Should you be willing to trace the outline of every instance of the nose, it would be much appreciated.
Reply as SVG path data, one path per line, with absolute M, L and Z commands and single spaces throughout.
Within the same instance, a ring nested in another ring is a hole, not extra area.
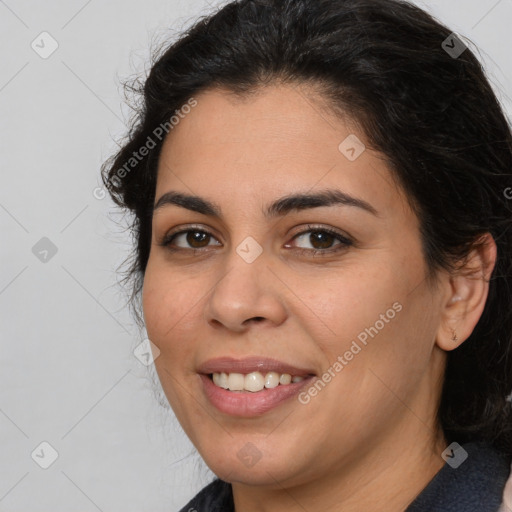
M 223 328 L 235 332 L 242 332 L 248 329 L 251 324 L 270 324 L 274 326 L 281 324 L 285 319 L 287 314 L 282 293 L 285 287 L 269 266 L 267 257 L 264 252 L 254 261 L 248 263 L 233 249 L 222 275 L 216 282 L 205 304 L 204 316 L 206 321 L 214 328 L 219 329 Z

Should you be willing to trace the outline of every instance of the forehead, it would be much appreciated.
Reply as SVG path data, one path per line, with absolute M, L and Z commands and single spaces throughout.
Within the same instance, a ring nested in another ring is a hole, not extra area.
M 365 136 L 355 122 L 335 115 L 328 110 L 327 104 L 311 90 L 283 85 L 263 87 L 254 93 L 241 98 L 221 89 L 207 90 L 196 96 L 197 105 L 179 121 L 166 138 L 159 161 L 156 199 L 170 189 L 211 198 L 218 202 L 239 200 L 247 205 L 256 200 L 259 207 L 261 197 L 269 198 L 321 188 L 336 188 L 353 196 L 362 196 L 379 209 L 405 207 L 404 198 L 382 156 L 371 150 Z

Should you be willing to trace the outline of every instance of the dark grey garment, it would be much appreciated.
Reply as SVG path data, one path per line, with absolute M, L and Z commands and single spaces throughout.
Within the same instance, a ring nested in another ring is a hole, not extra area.
M 446 463 L 409 506 L 405 512 L 498 512 L 503 498 L 503 491 L 510 473 L 511 457 L 499 452 L 484 442 L 476 443 L 466 443 L 462 446 L 468 455 L 467 459 L 456 468 Z M 231 485 L 219 479 L 215 480 L 200 491 L 180 512 L 234 512 L 234 506 Z
M 503 500 L 503 491 L 510 473 L 511 458 L 502 453 L 485 443 L 469 443 L 462 446 L 468 454 L 468 458 L 458 467 L 454 469 L 446 463 L 405 511 L 409 512 L 497 512 Z

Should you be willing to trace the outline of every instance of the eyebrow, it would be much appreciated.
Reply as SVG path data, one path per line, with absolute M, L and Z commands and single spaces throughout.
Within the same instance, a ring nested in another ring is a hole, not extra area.
M 333 189 L 328 189 L 314 193 L 302 193 L 285 196 L 276 200 L 269 205 L 263 213 L 268 218 L 273 218 L 285 215 L 294 210 L 298 211 L 320 207 L 337 206 L 341 205 L 355 207 L 368 212 L 379 217 L 377 210 L 370 204 L 364 200 L 353 197 L 339 190 Z M 201 197 L 174 191 L 168 191 L 161 196 L 153 207 L 153 213 L 167 205 L 175 205 L 201 214 L 218 218 L 222 218 L 222 212 L 220 206 L 215 203 Z

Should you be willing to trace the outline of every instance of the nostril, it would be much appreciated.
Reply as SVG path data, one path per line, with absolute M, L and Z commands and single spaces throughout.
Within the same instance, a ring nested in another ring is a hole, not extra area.
M 259 323 L 265 320 L 265 318 L 263 317 L 253 317 L 248 319 L 243 322 L 244 325 L 250 323 L 254 322 L 255 323 Z

